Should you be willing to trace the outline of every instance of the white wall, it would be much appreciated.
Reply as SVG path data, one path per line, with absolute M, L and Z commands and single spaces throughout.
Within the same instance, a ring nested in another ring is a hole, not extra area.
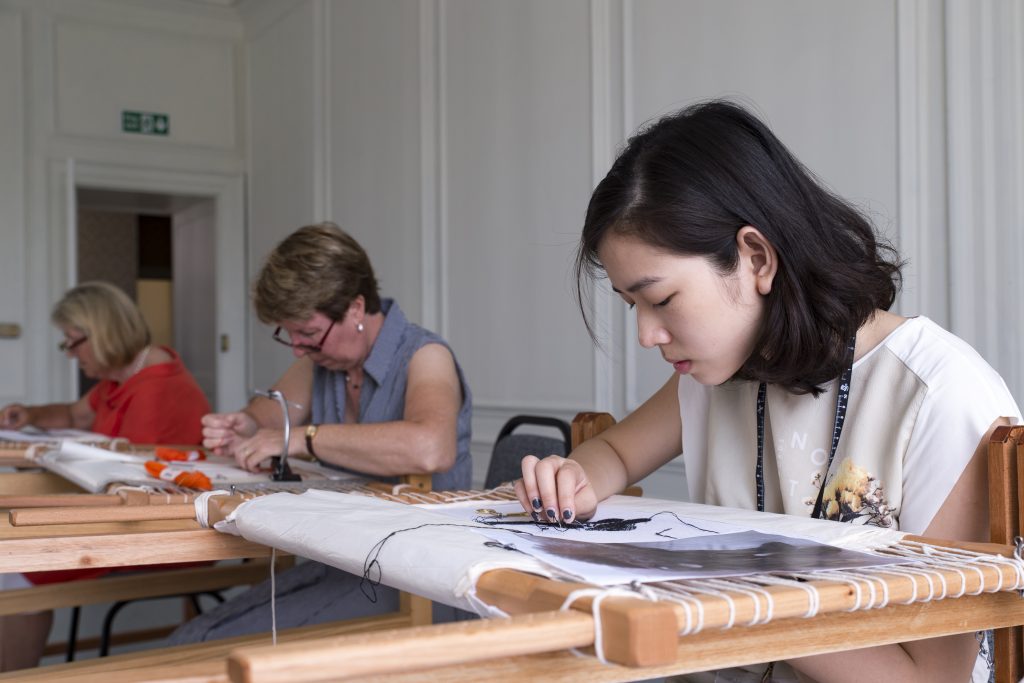
M 252 258 L 309 217 L 335 219 L 365 243 L 388 295 L 395 296 L 412 318 L 442 333 L 453 345 L 475 391 L 474 446 L 479 481 L 497 428 L 515 412 L 541 412 L 570 418 L 579 409 L 611 410 L 620 418 L 668 377 L 662 361 L 636 345 L 634 323 L 610 297 L 599 295 L 594 312 L 606 346 L 596 350 L 585 334 L 572 297 L 571 260 L 589 193 L 630 131 L 650 118 L 700 99 L 726 95 L 752 105 L 807 164 L 838 192 L 863 206 L 910 260 L 901 311 L 928 315 L 975 343 L 1021 396 L 1024 386 L 1019 349 L 1020 309 L 1004 291 L 1019 291 L 1022 164 L 1021 4 L 1008 0 L 930 2 L 782 0 L 773 2 L 678 0 L 398 0 L 386 3 L 351 0 L 248 1 L 240 7 L 247 27 L 252 89 L 251 183 L 266 190 L 253 197 Z M 647 483 L 660 494 L 680 494 L 680 467 Z M 284 361 L 268 355 L 257 341 L 253 367 L 269 368 Z M 275 224 L 262 223 L 255 206 L 289 206 L 291 214 L 273 210 Z M 288 94 L 288 109 L 254 96 L 281 89 Z M 980 143 L 981 157 L 971 158 L 965 137 Z M 287 55 L 271 69 L 259 66 L 278 53 Z M 981 242 L 966 226 L 984 225 Z M 269 182 L 284 175 L 304 182 Z
M 22 340 L 0 340 L 1 399 L 37 402 L 70 397 L 71 377 L 67 361 L 54 348 L 58 335 L 49 325 L 48 311 L 74 278 L 69 252 L 69 160 L 99 176 L 109 167 L 135 179 L 150 173 L 203 174 L 209 186 L 211 178 L 239 178 L 244 166 L 244 65 L 241 21 L 230 8 L 186 2 L 123 2 L 115 0 L 0 0 L 0 43 L 4 97 L 0 105 L 0 193 L 0 290 L 16 296 L 0 294 L 0 322 L 16 322 L 22 326 Z M 162 138 L 120 132 L 120 112 L 125 109 L 169 113 L 171 134 Z M 179 187 L 157 187 L 151 190 L 177 192 Z M 242 229 L 240 213 L 236 233 Z
M 266 254 L 282 239 L 299 226 L 328 217 L 316 200 L 325 193 L 317 191 L 325 170 L 313 162 L 323 157 L 322 127 L 314 125 L 317 111 L 315 81 L 313 33 L 317 23 L 312 3 L 279 2 L 264 5 L 268 10 L 277 12 L 262 26 L 249 26 L 246 37 L 249 73 L 248 212 L 248 278 L 255 277 Z M 250 375 L 253 388 L 268 389 L 292 360 L 290 353 L 270 338 L 272 330 L 261 324 L 253 314 L 250 326 L 252 355 Z M 248 299 L 243 305 L 251 310 Z
M 0 339 L 0 403 L 11 401 L 46 402 L 71 398 L 71 365 L 55 348 L 60 336 L 49 324 L 49 310 L 74 278 L 68 250 L 72 242 L 67 211 L 74 189 L 67 184 L 69 159 L 96 185 L 114 190 L 101 179 L 126 178 L 130 189 L 218 197 L 217 224 L 226 225 L 225 217 L 238 216 L 234 234 L 243 241 L 241 178 L 244 167 L 244 65 L 241 21 L 231 8 L 175 0 L 0 0 L 0 209 L 0 322 L 21 325 L 20 339 Z M 169 113 L 172 133 L 164 139 L 120 133 L 121 109 Z M 118 630 L 154 624 L 153 608 L 147 614 L 119 621 Z M 229 292 L 218 282 L 218 293 L 231 296 L 234 311 L 246 311 L 245 290 Z M 83 637 L 97 635 L 100 623 L 94 609 L 79 633 Z M 245 278 L 243 257 L 230 267 L 236 280 Z M 176 603 L 163 613 L 168 624 L 181 618 Z M 239 356 L 245 356 L 243 334 L 238 334 Z M 62 640 L 67 631 L 56 627 L 53 638 Z M 217 253 L 222 257 L 225 240 L 218 239 Z M 231 206 L 231 193 L 238 194 L 237 207 Z
M 172 265 L 174 338 L 173 345 L 203 391 L 211 405 L 215 405 L 217 394 L 216 346 L 211 343 L 216 336 L 217 325 L 215 303 L 209 293 L 215 290 L 216 265 L 214 243 L 216 208 L 213 200 L 201 200 L 172 214 Z
M 0 102 L 0 222 L 5 248 L 0 255 L 0 321 L 21 324 L 22 339 L 1 340 L 0 373 L 6 397 L 45 400 L 66 394 L 68 374 L 45 340 L 54 341 L 46 311 L 69 281 L 65 167 L 69 158 L 92 170 L 111 167 L 229 177 L 248 166 L 249 225 L 246 254 L 218 276 L 237 285 L 229 303 L 244 320 L 250 307 L 242 292 L 268 249 L 300 224 L 331 218 L 352 231 L 370 250 L 386 293 L 399 299 L 412 318 L 446 335 L 454 345 L 476 393 L 475 448 L 483 463 L 499 425 L 512 414 L 530 410 L 570 417 L 579 408 L 607 409 L 621 417 L 666 376 L 659 362 L 637 348 L 632 322 L 615 301 L 600 296 L 594 309 L 606 346 L 596 349 L 585 336 L 571 296 L 570 261 L 588 195 L 627 133 L 652 116 L 697 99 L 726 94 L 753 105 L 805 161 L 839 192 L 863 204 L 910 258 L 901 311 L 926 313 L 976 345 L 1005 376 L 1018 397 L 1024 392 L 1017 293 L 1024 289 L 1018 265 L 1024 257 L 1024 154 L 1022 147 L 1024 8 L 1015 0 L 717 2 L 653 0 L 393 0 L 246 0 L 234 8 L 215 3 L 100 0 L 0 0 L 4 92 L 22 94 Z M 265 386 L 290 362 L 268 339 L 269 329 L 252 321 L 249 385 Z M 120 134 L 117 113 L 128 108 L 170 112 L 172 135 L 165 139 Z
M 25 220 L 25 184 L 24 106 L 25 96 L 23 62 L 23 16 L 0 5 L 0 65 L 0 91 L 6 94 L 0 101 L 0 208 L 0 233 L 3 237 L 4 247 L 0 253 L 0 322 L 20 327 L 20 336 L 0 339 L 0 402 L 5 403 L 26 394 L 28 372 L 24 361 L 30 345 L 26 337 L 26 271 L 24 267 L 26 243 Z

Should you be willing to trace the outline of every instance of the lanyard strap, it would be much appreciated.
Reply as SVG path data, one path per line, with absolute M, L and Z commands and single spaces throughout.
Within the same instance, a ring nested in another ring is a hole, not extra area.
M 829 473 L 843 429 L 848 405 L 852 375 L 855 341 L 855 337 L 850 340 L 847 348 L 849 361 L 839 379 L 832 438 L 829 456 L 822 479 L 818 495 L 811 516 L 816 519 L 821 516 L 823 497 Z M 757 504 L 757 511 L 764 512 L 764 444 L 766 393 L 766 385 L 763 381 L 758 387 L 756 413 L 757 458 L 755 468 L 755 477 Z

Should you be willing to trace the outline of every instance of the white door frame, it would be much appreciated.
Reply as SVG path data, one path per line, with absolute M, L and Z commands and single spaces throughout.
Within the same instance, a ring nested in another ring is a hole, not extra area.
M 236 410 L 248 401 L 247 376 L 248 275 L 246 266 L 244 184 L 242 174 L 197 173 L 154 169 L 68 159 L 63 166 L 63 200 L 65 217 L 60 238 L 51 240 L 50 264 L 64 264 L 56 269 L 64 283 L 51 281 L 57 298 L 74 282 L 76 269 L 76 225 L 77 211 L 75 190 L 80 187 L 98 189 L 207 197 L 215 200 L 215 305 L 217 328 L 215 336 L 217 365 L 216 383 L 217 393 L 215 411 Z M 72 398 L 73 373 L 54 373 L 56 395 Z M 220 340 L 224 334 L 229 341 L 228 350 L 221 350 Z

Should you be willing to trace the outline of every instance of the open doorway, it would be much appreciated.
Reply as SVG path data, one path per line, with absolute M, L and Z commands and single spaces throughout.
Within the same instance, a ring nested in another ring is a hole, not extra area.
M 214 292 L 216 207 L 214 198 L 207 197 L 76 187 L 77 222 L 76 241 L 77 281 L 105 280 L 118 286 L 137 302 L 149 326 L 154 344 L 172 347 L 177 351 L 212 405 L 217 405 L 217 330 Z M 93 382 L 80 373 L 77 395 L 84 395 Z

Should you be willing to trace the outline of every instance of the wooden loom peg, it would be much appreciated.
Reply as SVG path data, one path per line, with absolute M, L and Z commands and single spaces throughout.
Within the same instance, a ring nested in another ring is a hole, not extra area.
M 107 494 L 79 494 L 75 493 L 61 494 L 55 493 L 53 494 L 16 495 L 6 495 L 0 496 L 0 509 L 34 508 L 71 507 L 96 507 L 117 505 L 122 502 L 118 496 Z
M 122 488 L 117 491 L 117 495 L 124 505 L 129 506 L 149 505 L 151 501 L 151 494 L 143 490 L 135 489 Z
M 239 495 L 233 495 L 229 496 L 216 496 L 210 497 L 207 501 L 208 510 L 207 514 L 208 522 L 208 526 L 212 527 L 218 522 L 225 520 L 235 509 L 249 498 Z
M 62 507 L 11 509 L 10 520 L 12 527 L 33 526 L 83 524 L 117 522 L 136 522 L 156 520 L 187 520 L 195 518 L 195 510 L 192 504 L 182 505 L 115 505 L 103 507 Z
M 675 656 L 678 643 L 677 634 L 679 630 L 675 607 L 666 602 L 656 602 L 637 597 L 615 595 L 603 600 L 600 605 L 600 622 L 603 638 L 603 654 L 608 661 L 628 666 L 655 666 L 670 663 Z M 476 589 L 479 598 L 510 613 L 538 612 L 559 609 L 570 593 L 580 589 L 594 589 L 593 585 L 570 582 L 552 582 L 539 577 L 512 570 L 499 569 L 484 573 L 477 582 Z M 583 596 L 573 602 L 571 606 L 573 611 L 591 612 L 594 597 Z
M 110 505 L 102 507 L 83 508 L 79 507 L 59 507 L 12 509 L 9 514 L 12 527 L 121 522 L 137 522 L 157 520 L 195 520 L 196 515 L 194 503 L 172 503 L 170 504 Z M 210 497 L 207 501 L 209 525 L 222 520 L 247 498 L 240 495 Z

